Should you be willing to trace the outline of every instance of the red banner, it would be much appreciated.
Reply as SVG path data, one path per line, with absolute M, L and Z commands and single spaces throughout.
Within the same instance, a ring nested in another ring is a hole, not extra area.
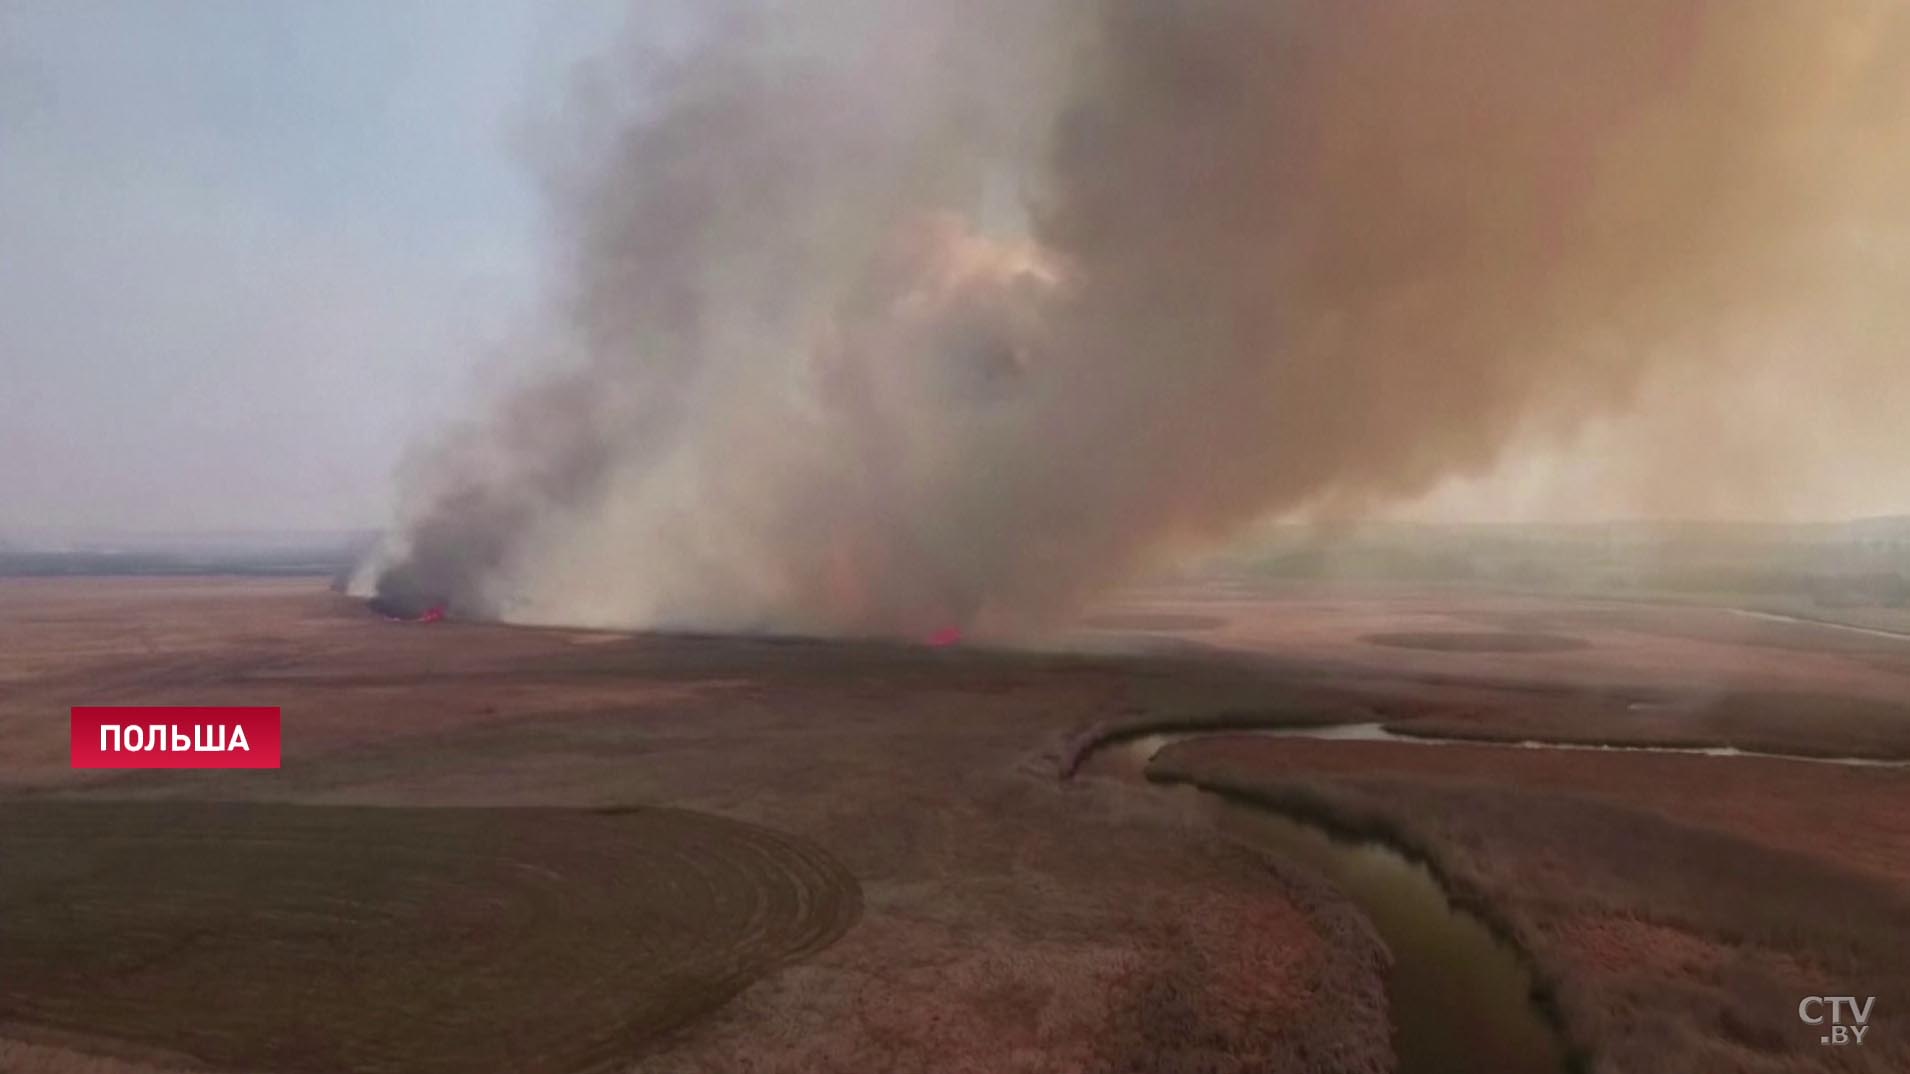
M 74 769 L 277 769 L 281 763 L 281 710 L 277 707 L 74 707 L 71 711 L 71 756 Z

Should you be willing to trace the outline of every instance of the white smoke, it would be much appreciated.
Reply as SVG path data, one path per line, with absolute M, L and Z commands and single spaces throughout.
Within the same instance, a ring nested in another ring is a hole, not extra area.
M 1910 161 L 1910 38 L 1897 3 L 1707 4 L 1686 0 L 1359 2 L 1345 0 L 825 1 L 730 10 L 686 56 L 638 65 L 634 111 L 574 139 L 593 151 L 559 189 L 573 273 L 549 350 L 565 360 L 427 456 L 378 582 L 391 602 L 543 622 L 919 635 L 947 625 L 1016 626 L 1040 620 L 1134 570 L 1275 512 L 1356 513 L 1492 464 L 1517 436 L 1625 410 L 1657 370 L 1722 386 L 1762 355 L 1742 342 L 1764 330 L 1826 331 L 1822 368 L 1900 383 Z

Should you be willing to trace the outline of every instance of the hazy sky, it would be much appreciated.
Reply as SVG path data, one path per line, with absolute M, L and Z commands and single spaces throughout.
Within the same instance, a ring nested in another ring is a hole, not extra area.
M 271 529 L 379 524 L 388 506 L 391 472 L 411 434 L 444 416 L 507 324 L 534 302 L 543 233 L 539 196 L 522 147 L 534 107 L 556 103 L 577 57 L 602 50 L 624 25 L 620 4 L 521 0 L 286 3 L 197 0 L 0 0 L 0 528 Z
M 0 530 L 266 530 L 376 526 L 388 520 L 395 472 L 407 446 L 468 405 L 475 370 L 510 353 L 504 339 L 539 308 L 548 234 L 528 143 L 566 97 L 579 59 L 607 52 L 621 34 L 661 39 L 698 0 L 438 0 L 0 0 Z M 1391 508 L 1427 517 L 1526 518 L 1647 513 L 1850 515 L 1910 510 L 1910 470 L 1901 466 L 1910 376 L 1832 384 L 1776 377 L 1759 394 L 1793 417 L 1780 425 L 1734 393 L 1716 405 L 1722 419 L 1695 426 L 1663 402 L 1701 394 L 1677 383 L 1647 385 L 1625 413 L 1572 437 L 1513 444 L 1494 474 L 1460 474 L 1426 501 Z M 1636 444 L 1672 443 L 1677 462 L 1740 478 L 1700 503 L 1680 480 L 1663 495 L 1634 495 Z M 1669 437 L 1649 421 L 1698 430 Z

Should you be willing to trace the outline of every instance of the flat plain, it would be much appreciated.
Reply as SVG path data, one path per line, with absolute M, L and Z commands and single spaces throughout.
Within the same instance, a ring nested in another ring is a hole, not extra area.
M 1381 722 L 1401 732 L 1482 739 L 1717 745 L 1819 756 L 1910 757 L 1910 642 L 1711 609 L 1428 589 L 1183 584 L 1135 591 L 1088 614 L 1044 650 L 649 635 L 386 622 L 311 580 L 0 579 L 0 1070 L 146 1072 L 175 1070 L 1380 1071 L 1392 1068 L 1383 948 L 1355 907 L 1309 870 L 1229 838 L 1174 794 L 1063 771 L 1097 737 L 1153 726 Z M 1156 757 L 1151 775 L 1248 791 L 1279 807 L 1382 832 L 1436 862 L 1455 894 L 1507 929 L 1554 988 L 1562 1031 L 1597 1070 L 1894 1070 L 1906 1065 L 1904 936 L 1910 935 L 1910 771 L 1816 761 L 1227 736 L 1182 742 Z M 81 704 L 280 705 L 286 765 L 268 772 L 76 772 L 68 766 L 66 709 Z M 1828 1050 L 1795 1009 L 1811 993 L 1880 996 L 1865 1046 Z

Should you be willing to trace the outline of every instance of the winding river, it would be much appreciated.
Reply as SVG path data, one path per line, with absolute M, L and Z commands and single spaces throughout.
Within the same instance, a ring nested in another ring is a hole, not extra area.
M 1209 733 L 1336 741 L 1360 741 L 1387 742 L 1426 746 L 1462 746 L 1476 748 L 1505 748 L 1534 750 L 1649 753 L 1717 757 L 1757 758 L 1843 766 L 1896 768 L 1910 766 L 1910 760 L 1872 758 L 1852 756 L 1822 756 L 1745 750 L 1729 746 L 1624 745 L 1564 742 L 1540 740 L 1489 740 L 1419 733 L 1400 733 L 1391 731 L 1381 722 L 1365 722 L 1303 727 L 1265 728 L 1245 728 L 1235 731 Z
M 1386 982 L 1398 1074 L 1557 1074 L 1568 1069 L 1566 1045 L 1534 999 L 1534 980 L 1522 956 L 1473 915 L 1455 905 L 1429 869 L 1381 841 L 1344 839 L 1316 825 L 1214 793 L 1182 787 L 1162 791 L 1198 795 L 1202 807 L 1223 832 L 1278 859 L 1307 866 L 1352 900 L 1367 917 L 1393 957 Z M 1077 774 L 1142 782 L 1147 764 L 1161 748 L 1199 734 L 1146 735 L 1102 744 L 1086 757 Z
M 1196 794 L 1219 829 L 1284 861 L 1303 863 L 1333 884 L 1364 912 L 1393 956 L 1387 985 L 1399 1074 L 1553 1074 L 1570 1069 L 1567 1047 L 1538 1001 L 1528 961 L 1478 918 L 1455 904 L 1429 868 L 1386 843 L 1370 839 L 1346 839 L 1315 824 L 1213 792 L 1177 786 L 1162 792 Z M 1910 761 L 1768 753 L 1724 747 L 1579 744 L 1536 741 L 1484 741 L 1392 732 L 1379 722 L 1297 727 L 1228 729 L 1146 734 L 1103 741 L 1083 757 L 1076 774 L 1145 783 L 1148 763 L 1165 746 L 1195 738 L 1232 735 L 1400 743 L 1420 746 L 1661 753 L 1724 757 L 1749 757 L 1861 767 L 1905 767 Z

